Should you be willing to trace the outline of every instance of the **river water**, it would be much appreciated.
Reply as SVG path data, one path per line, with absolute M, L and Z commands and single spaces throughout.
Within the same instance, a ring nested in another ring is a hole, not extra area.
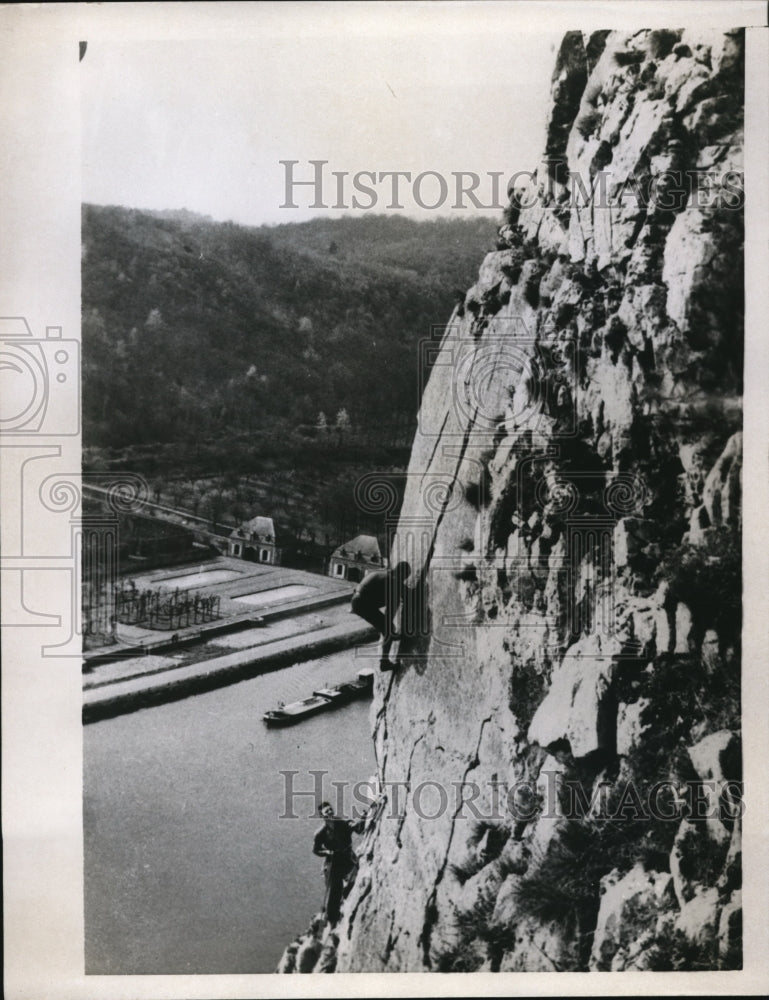
M 273 972 L 283 949 L 321 907 L 323 895 L 322 861 L 311 853 L 313 835 L 322 823 L 315 816 L 315 795 L 293 798 L 295 819 L 284 818 L 289 779 L 295 791 L 312 791 L 317 785 L 309 770 L 324 771 L 323 794 L 335 802 L 332 781 L 363 782 L 376 771 L 369 724 L 370 700 L 351 703 L 284 729 L 267 729 L 260 718 L 265 709 L 309 695 L 314 688 L 353 678 L 358 670 L 378 662 L 352 649 L 180 701 L 85 726 L 84 735 L 84 800 L 86 971 L 92 974 L 212 974 Z M 300 772 L 290 779 L 279 772 Z

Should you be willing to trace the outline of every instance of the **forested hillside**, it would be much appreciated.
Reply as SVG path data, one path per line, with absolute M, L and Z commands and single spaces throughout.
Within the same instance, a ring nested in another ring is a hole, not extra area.
M 188 212 L 153 213 L 123 208 L 85 205 L 82 219 L 83 401 L 84 445 L 101 449 L 156 444 L 274 439 L 277 433 L 292 436 L 317 426 L 321 412 L 333 428 L 341 411 L 346 432 L 363 440 L 374 432 L 385 441 L 388 428 L 408 427 L 418 408 L 418 343 L 451 312 L 455 290 L 469 286 L 477 258 L 494 245 L 495 221 L 487 219 L 418 222 L 390 215 L 255 228 L 215 222 Z

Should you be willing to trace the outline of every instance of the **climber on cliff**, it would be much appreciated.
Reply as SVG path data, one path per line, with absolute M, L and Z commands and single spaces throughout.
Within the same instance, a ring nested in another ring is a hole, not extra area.
M 376 628 L 382 637 L 380 665 L 380 670 L 387 671 L 395 668 L 389 659 L 389 653 L 393 642 L 401 636 L 393 630 L 393 619 L 407 592 L 406 582 L 411 572 L 411 568 L 408 562 L 400 562 L 394 568 L 369 572 L 359 584 L 352 597 L 351 611 Z
M 358 865 L 352 846 L 352 832 L 360 833 L 365 820 L 352 821 L 335 816 L 333 808 L 329 802 L 322 802 L 318 809 L 324 820 L 324 824 L 315 835 L 313 845 L 313 852 L 316 856 L 324 857 L 324 876 L 326 889 L 323 908 L 326 919 L 332 926 L 339 921 L 341 902 L 345 888 Z

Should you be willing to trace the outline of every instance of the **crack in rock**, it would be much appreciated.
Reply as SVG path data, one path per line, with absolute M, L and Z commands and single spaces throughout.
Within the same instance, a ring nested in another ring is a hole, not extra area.
M 410 780 L 414 754 L 416 749 L 420 742 L 424 739 L 426 734 L 422 733 L 418 738 L 413 745 L 410 753 L 405 783 L 405 791 L 408 793 L 410 786 Z M 405 808 L 399 820 L 396 836 L 396 842 L 400 850 L 402 847 L 401 832 L 406 819 L 406 811 Z
M 347 936 L 349 940 L 351 938 L 352 928 L 359 909 L 366 898 L 372 893 L 373 884 L 370 880 L 360 893 L 353 909 L 349 916 L 347 923 Z
M 437 890 L 444 876 L 453 839 L 456 819 L 465 804 L 461 800 L 452 817 L 451 828 L 447 843 L 443 861 L 438 872 L 431 892 L 425 907 L 425 914 L 422 932 L 419 941 L 422 948 L 424 965 L 429 969 L 433 968 L 430 956 L 430 951 L 432 932 L 437 917 L 436 902 Z M 486 725 L 493 719 L 491 715 L 482 720 L 479 737 L 474 755 L 465 770 L 462 777 L 462 786 L 466 780 L 469 773 L 480 765 L 479 752 Z
M 452 496 L 454 484 L 458 481 L 458 475 L 468 447 L 471 434 L 476 422 L 479 410 L 476 406 L 465 430 L 461 447 L 452 478 L 452 488 L 446 491 L 441 508 L 434 526 L 430 544 L 420 575 L 419 586 L 423 586 L 432 561 L 438 532 Z

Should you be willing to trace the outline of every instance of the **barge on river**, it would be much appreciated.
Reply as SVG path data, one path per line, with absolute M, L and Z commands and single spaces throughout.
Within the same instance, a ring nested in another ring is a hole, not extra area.
M 276 709 L 268 711 L 263 715 L 263 721 L 270 727 L 289 725 L 341 704 L 345 704 L 357 698 L 365 697 L 373 693 L 373 670 L 367 668 L 360 671 L 355 680 L 332 687 L 325 687 L 317 690 L 308 698 L 280 706 Z

